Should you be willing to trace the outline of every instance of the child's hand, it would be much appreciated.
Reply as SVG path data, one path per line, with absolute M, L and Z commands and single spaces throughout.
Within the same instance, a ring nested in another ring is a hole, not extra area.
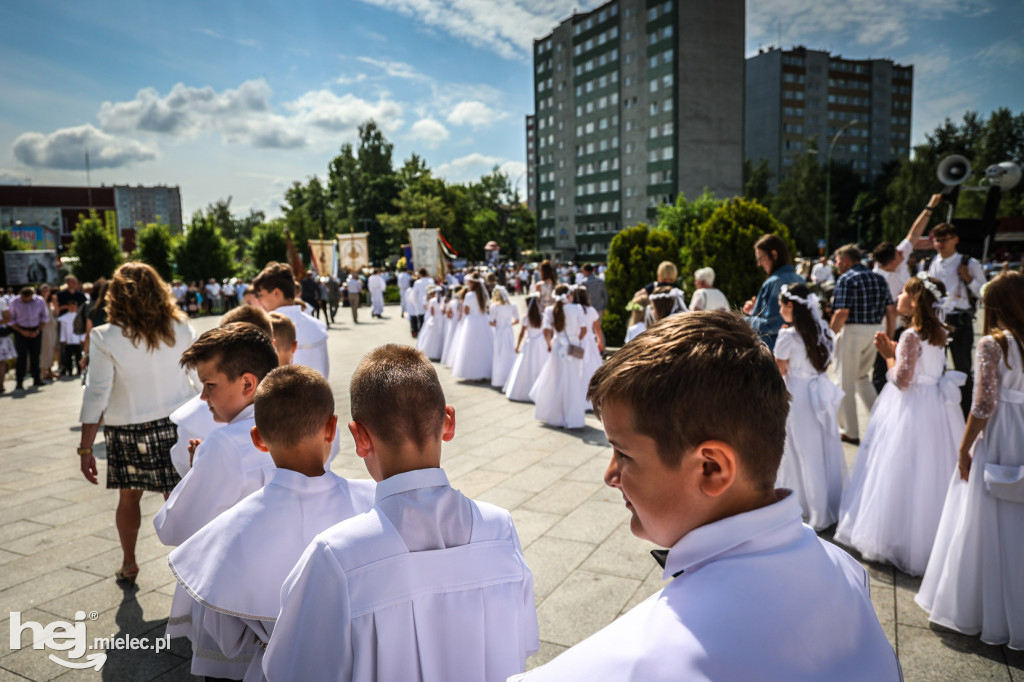
M 959 453 L 958 466 L 960 477 L 964 482 L 968 481 L 972 460 L 972 456 L 969 450 L 963 450 Z
M 189 445 L 188 450 L 190 458 L 190 466 L 191 468 L 194 459 L 194 455 L 197 448 L 202 443 L 202 439 L 189 439 Z
M 874 339 L 874 344 L 879 354 L 886 360 L 895 358 L 897 343 L 891 339 L 883 332 L 876 332 Z

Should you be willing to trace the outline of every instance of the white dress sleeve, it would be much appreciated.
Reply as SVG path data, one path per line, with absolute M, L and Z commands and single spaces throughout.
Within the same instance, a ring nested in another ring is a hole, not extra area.
M 980 419 L 989 419 L 995 411 L 998 401 L 1001 379 L 999 368 L 1000 364 L 1003 360 L 1003 352 L 998 342 L 992 336 L 984 336 L 977 344 L 976 355 L 975 390 L 970 413 Z
M 921 341 L 914 330 L 907 330 L 900 338 L 896 351 L 896 363 L 891 373 L 890 378 L 901 391 L 909 387 L 913 380 L 917 362 L 922 353 Z
M 785 328 L 779 331 L 774 349 L 774 354 L 777 359 L 784 360 L 790 360 L 792 356 L 795 345 L 795 341 L 796 331 L 791 328 Z

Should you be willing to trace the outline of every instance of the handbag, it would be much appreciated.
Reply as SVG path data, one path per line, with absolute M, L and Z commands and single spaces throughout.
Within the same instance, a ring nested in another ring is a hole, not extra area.
M 578 346 L 570 344 L 568 348 L 568 355 L 575 358 L 582 359 L 584 356 L 584 350 L 582 346 Z

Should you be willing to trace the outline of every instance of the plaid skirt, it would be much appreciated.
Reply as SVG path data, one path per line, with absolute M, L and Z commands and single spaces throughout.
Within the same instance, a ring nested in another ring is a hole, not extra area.
M 177 440 L 177 427 L 170 419 L 165 418 L 145 423 L 117 426 L 103 426 L 107 457 L 107 488 L 141 490 L 163 493 L 171 492 L 180 479 L 171 461 L 170 450 Z

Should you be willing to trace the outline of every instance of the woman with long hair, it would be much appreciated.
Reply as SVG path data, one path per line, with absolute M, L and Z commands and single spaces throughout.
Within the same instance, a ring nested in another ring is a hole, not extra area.
M 585 424 L 586 400 L 586 386 L 583 382 L 582 356 L 583 358 L 582 341 L 587 333 L 581 308 L 570 300 L 571 292 L 567 285 L 561 284 L 555 288 L 555 303 L 546 311 L 544 334 L 551 352 L 529 395 L 535 404 L 535 418 L 550 425 L 566 428 L 582 428 Z
M 489 321 L 484 281 L 476 277 L 467 277 L 466 281 L 468 287 L 462 307 L 463 319 L 457 334 L 452 362 L 452 375 L 457 379 L 476 381 L 489 380 L 492 372 L 493 334 Z
M 545 259 L 539 266 L 539 281 L 534 285 L 533 290 L 539 294 L 541 307 L 546 310 L 550 306 L 554 304 L 554 290 L 558 283 L 558 278 L 553 263 L 549 260 Z
M 516 359 L 503 390 L 509 400 L 526 402 L 530 401 L 529 393 L 541 371 L 549 353 L 548 347 L 543 334 L 543 315 L 539 302 L 539 294 L 532 292 L 527 297 L 526 312 L 515 349 Z
M 916 601 L 929 613 L 931 621 L 969 635 L 979 635 L 984 643 L 1024 650 L 1024 507 L 1024 273 L 1007 271 L 996 277 L 983 288 L 984 336 L 978 341 L 976 351 L 976 379 L 973 401 L 959 449 L 958 467 L 951 477 L 935 542 Z
M 756 243 L 754 250 L 757 263 L 768 276 L 755 298 L 751 298 L 743 307 L 743 313 L 747 316 L 747 320 L 769 348 L 773 349 L 782 321 L 779 309 L 779 297 L 783 285 L 804 284 L 804 280 L 796 272 L 791 264 L 789 251 L 785 242 L 779 237 L 773 234 L 763 235 Z
M 116 270 L 106 296 L 108 323 L 93 328 L 89 336 L 90 362 L 81 409 L 80 469 L 89 483 L 98 484 L 98 469 L 92 447 L 102 419 L 106 452 L 106 486 L 120 491 L 115 519 L 123 554 L 122 565 L 115 575 L 118 581 L 133 584 L 139 572 L 134 551 L 141 519 L 140 500 L 145 490 L 168 495 L 180 479 L 171 462 L 170 451 L 177 439 L 176 428 L 168 415 L 198 392 L 187 372 L 179 366 L 179 358 L 196 337 L 167 285 L 150 265 L 129 261 Z

